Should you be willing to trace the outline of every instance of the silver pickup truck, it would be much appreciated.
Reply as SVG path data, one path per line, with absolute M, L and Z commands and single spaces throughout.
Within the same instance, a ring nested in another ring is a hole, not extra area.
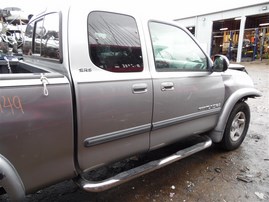
M 11 200 L 20 200 L 30 193 L 67 179 L 72 179 L 86 191 L 102 191 L 137 177 L 207 148 L 214 142 L 227 150 L 234 150 L 240 146 L 246 135 L 250 120 L 250 110 L 245 100 L 262 95 L 253 87 L 253 83 L 246 72 L 228 68 L 229 62 L 225 56 L 217 55 L 213 61 L 208 57 L 192 35 L 184 28 L 173 22 L 142 18 L 134 14 L 108 8 L 104 9 L 104 5 L 95 5 L 89 6 L 75 5 L 63 10 L 48 10 L 30 21 L 25 32 L 23 51 L 23 60 L 14 60 L 5 56 L 0 63 L 0 187 L 1 193 L 7 193 Z M 188 137 L 195 137 L 196 142 L 169 156 L 149 162 L 100 181 L 92 181 L 83 177 L 84 173 L 117 161 L 158 149 L 173 143 L 180 141 Z

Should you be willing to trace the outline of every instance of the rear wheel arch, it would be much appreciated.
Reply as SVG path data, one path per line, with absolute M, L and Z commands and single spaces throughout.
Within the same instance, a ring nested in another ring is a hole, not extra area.
M 25 188 L 23 183 L 20 177 L 15 168 L 9 160 L 2 155 L 0 153 L 0 177 L 1 175 L 0 182 L 0 187 L 2 191 L 4 190 L 8 195 L 11 201 L 18 201 L 22 200 L 25 196 Z

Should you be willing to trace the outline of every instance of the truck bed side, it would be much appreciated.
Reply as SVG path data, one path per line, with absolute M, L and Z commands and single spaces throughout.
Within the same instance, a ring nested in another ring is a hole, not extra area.
M 74 168 L 73 163 L 73 127 L 71 90 L 69 81 L 66 77 L 58 73 L 53 73 L 37 67 L 28 63 L 12 64 L 13 73 L 4 73 L 0 74 L 0 126 L 1 130 L 0 137 L 0 154 L 10 161 L 16 169 L 24 184 L 27 193 L 48 184 L 72 177 Z

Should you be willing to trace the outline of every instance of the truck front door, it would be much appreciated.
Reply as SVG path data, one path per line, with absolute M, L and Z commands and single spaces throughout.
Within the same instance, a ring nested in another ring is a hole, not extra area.
M 148 22 L 151 43 L 154 59 L 155 63 L 151 63 L 151 70 L 153 79 L 154 93 L 153 130 L 151 134 L 150 141 L 152 149 L 165 145 L 181 138 L 208 130 L 215 125 L 220 112 L 224 97 L 224 87 L 220 71 L 212 73 L 210 70 L 210 62 L 207 57 L 191 36 L 184 30 L 174 25 L 166 24 L 159 22 Z

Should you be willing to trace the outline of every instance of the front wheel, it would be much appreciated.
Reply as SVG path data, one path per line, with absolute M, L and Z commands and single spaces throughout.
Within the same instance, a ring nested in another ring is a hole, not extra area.
M 235 105 L 228 119 L 223 138 L 221 142 L 220 143 L 221 147 L 229 151 L 237 149 L 240 146 L 244 139 L 247 133 L 250 121 L 250 110 L 248 105 L 244 102 L 240 102 Z

